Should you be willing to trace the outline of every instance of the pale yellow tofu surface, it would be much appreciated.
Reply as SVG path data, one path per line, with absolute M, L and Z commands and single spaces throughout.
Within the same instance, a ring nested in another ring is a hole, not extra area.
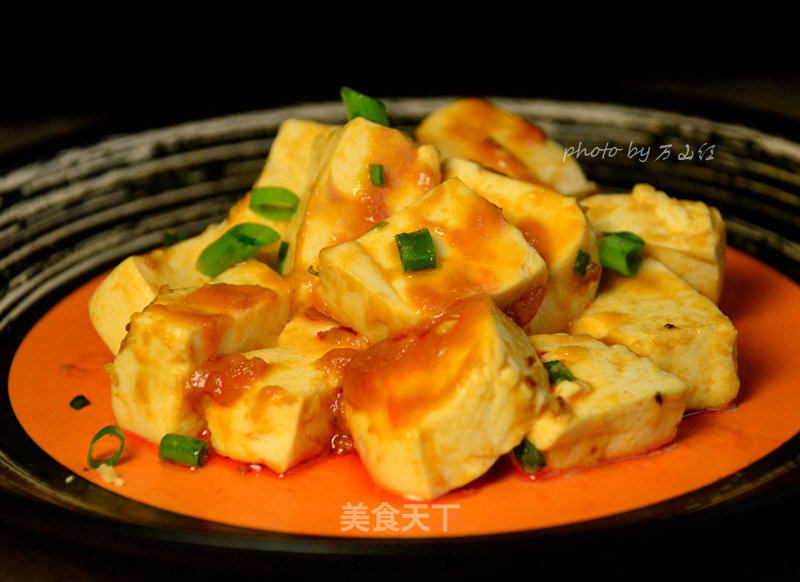
M 249 362 L 261 362 L 259 375 L 240 388 L 241 392 L 232 402 L 226 403 L 211 398 L 204 404 L 203 409 L 213 448 L 218 453 L 238 461 L 263 465 L 278 473 L 284 472 L 302 461 L 329 451 L 336 426 L 332 408 L 338 390 L 328 382 L 324 368 L 316 364 L 312 358 L 295 350 L 279 347 L 244 353 Z
M 535 316 L 524 326 L 528 334 L 566 331 L 570 322 L 595 296 L 601 273 L 598 252 L 598 243 L 595 232 L 575 198 L 562 195 L 551 188 L 511 178 L 485 168 L 475 162 L 458 158 L 450 158 L 443 163 L 443 179 L 457 177 L 476 193 L 501 208 L 505 218 L 520 230 L 525 238 L 543 258 L 547 266 L 549 277 L 541 304 L 535 307 Z M 584 272 L 574 269 L 580 252 L 586 253 L 588 263 Z
M 480 292 L 488 293 L 504 311 L 515 313 L 517 305 L 541 294 L 547 281 L 547 267 L 539 254 L 525 239 L 521 232 L 507 221 L 498 207 L 473 192 L 459 179 L 453 178 L 444 182 L 404 209 L 386 219 L 384 223 L 355 240 L 326 248 L 319 253 L 319 284 L 316 291 L 319 310 L 358 332 L 374 342 L 396 333 L 442 311 L 459 298 Z M 436 268 L 404 272 L 395 235 L 416 232 L 422 229 L 429 230 L 436 252 Z M 528 321 L 518 321 L 522 326 Z
M 657 260 L 645 257 L 637 274 L 628 277 L 606 270 L 596 298 L 572 324 L 571 333 L 586 333 L 608 344 L 622 344 L 640 356 L 649 358 L 661 368 L 681 378 L 688 386 L 690 391 L 686 409 L 721 409 L 729 405 L 737 396 L 740 384 L 737 368 L 737 331 L 728 317 L 710 300 Z
M 463 98 L 455 101 L 433 112 L 420 123 L 415 132 L 416 139 L 421 143 L 435 145 L 444 158 L 456 157 L 472 160 L 499 173 L 521 180 L 548 185 L 564 195 L 579 197 L 596 191 L 596 185 L 588 180 L 576 159 L 566 155 L 563 147 L 552 139 L 539 127 L 519 116 L 487 100 L 478 98 Z
M 543 362 L 557 361 L 568 369 L 575 380 L 563 380 L 553 385 L 553 403 L 533 424 L 526 438 L 543 453 L 549 469 L 566 470 L 591 466 L 610 460 L 644 454 L 673 441 L 684 413 L 689 388 L 676 376 L 662 370 L 648 359 L 639 357 L 622 345 L 609 346 L 589 336 L 558 333 L 531 335 L 530 340 Z
M 477 295 L 459 302 L 448 312 L 402 335 L 379 342 L 357 353 L 345 370 L 343 389 L 346 416 L 356 450 L 372 478 L 380 487 L 407 498 L 421 500 L 434 499 L 481 476 L 504 454 L 520 443 L 531 423 L 547 401 L 547 373 L 524 332 L 499 310 L 487 295 Z
M 608 232 L 631 231 L 645 240 L 645 255 L 657 259 L 683 278 L 701 293 L 716 303 L 719 299 L 723 284 L 725 265 L 726 234 L 724 221 L 717 209 L 702 202 L 675 198 L 646 184 L 637 184 L 630 193 L 614 194 L 596 194 L 580 200 L 591 223 L 599 233 Z
M 198 365 L 220 354 L 229 354 L 261 348 L 274 344 L 289 317 L 288 295 L 257 285 L 235 285 L 216 283 L 192 289 L 178 290 L 163 289 L 152 303 L 132 317 L 129 330 L 118 353 L 107 369 L 111 380 L 112 408 L 118 425 L 156 443 L 164 434 L 172 432 L 194 436 L 203 424 L 201 416 L 191 403 L 185 387 Z
M 319 253 L 324 248 L 357 238 L 374 225 L 384 220 L 420 197 L 440 182 L 440 160 L 434 148 L 417 144 L 403 132 L 357 117 L 318 141 L 315 147 L 312 172 L 314 176 L 310 182 L 307 195 L 292 225 L 294 243 L 288 259 L 289 275 L 295 286 L 295 300 L 300 308 L 310 305 L 317 278 L 308 271 L 316 269 Z M 369 168 L 374 165 L 383 167 L 383 184 L 373 184 Z
M 349 360 L 351 352 L 367 347 L 364 338 L 328 319 L 297 313 L 285 326 L 278 337 L 275 346 L 221 359 L 209 364 L 201 365 L 195 375 L 202 377 L 203 367 L 223 372 L 218 375 L 224 380 L 237 377 L 236 370 L 243 366 L 242 357 L 247 359 L 246 369 L 256 369 L 258 373 L 248 377 L 243 385 L 231 387 L 231 391 L 240 390 L 227 400 L 214 397 L 212 389 L 208 389 L 201 408 L 208 425 L 212 444 L 216 452 L 238 461 L 263 465 L 279 473 L 284 472 L 305 460 L 330 451 L 336 434 L 349 435 L 336 403 L 341 392 L 340 383 L 343 365 Z

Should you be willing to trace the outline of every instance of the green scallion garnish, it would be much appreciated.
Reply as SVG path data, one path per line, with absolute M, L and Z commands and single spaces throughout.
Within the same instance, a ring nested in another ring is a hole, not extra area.
M 205 248 L 200 254 L 196 263 L 196 267 L 199 272 L 211 278 L 216 277 L 230 267 L 253 257 L 263 247 L 280 240 L 280 234 L 270 227 L 256 223 L 245 222 L 233 226 L 218 239 Z
M 399 251 L 401 263 L 405 272 L 434 268 L 437 266 L 437 261 L 434 243 L 431 235 L 428 229 L 423 229 L 409 233 L 400 233 L 395 236 L 396 243 Z
M 600 246 L 600 261 L 602 266 L 628 276 L 636 274 L 641 266 L 645 241 L 640 237 L 632 232 L 622 231 L 623 232 L 604 233 Z
M 523 471 L 527 473 L 535 473 L 541 471 L 546 465 L 546 461 L 541 451 L 532 443 L 528 439 L 524 439 L 521 443 L 513 449 L 514 455 Z
M 289 220 L 296 212 L 299 202 L 299 197 L 293 192 L 287 188 L 275 186 L 252 188 L 250 195 L 250 209 L 256 214 L 262 217 L 282 221 Z
M 188 235 L 185 234 L 173 229 L 166 229 L 163 234 L 163 243 L 165 247 L 169 247 L 188 238 Z
M 370 180 L 373 185 L 384 185 L 384 170 L 383 165 L 377 164 L 370 164 L 369 168 L 370 174 Z
M 89 467 L 96 469 L 101 465 L 107 465 L 112 466 L 118 461 L 122 454 L 125 443 L 125 437 L 122 429 L 115 425 L 110 425 L 103 428 L 95 434 L 90 443 L 87 459 Z M 102 438 L 110 434 L 119 440 L 119 445 L 114 454 L 104 459 L 98 459 L 94 458 L 94 448 L 96 443 Z
M 81 394 L 76 396 L 70 401 L 69 406 L 76 410 L 79 410 L 84 407 L 90 404 L 90 401 L 83 395 Z
M 313 265 L 309 265 L 308 270 L 309 273 L 314 276 L 320 276 L 320 275 L 319 271 L 315 270 L 313 267 Z
M 277 272 L 280 274 L 284 274 L 285 264 L 288 256 L 289 248 L 289 243 L 286 241 L 281 241 L 279 246 L 276 267 Z
M 163 436 L 159 444 L 159 458 L 165 460 L 192 467 L 200 467 L 206 462 L 208 455 L 208 443 L 203 439 L 170 433 Z
M 387 127 L 391 126 L 390 125 L 384 104 L 378 100 L 356 91 L 348 87 L 342 87 L 340 90 L 340 95 L 345 106 L 348 120 L 351 120 L 357 117 L 363 117 L 371 121 Z
M 570 381 L 575 380 L 575 378 L 571 371 L 559 360 L 554 360 L 543 363 L 549 375 L 551 385 L 565 380 Z
M 575 259 L 573 263 L 572 269 L 576 272 L 582 276 L 586 275 L 587 271 L 591 258 L 590 254 L 585 251 L 581 249 L 579 250 Z

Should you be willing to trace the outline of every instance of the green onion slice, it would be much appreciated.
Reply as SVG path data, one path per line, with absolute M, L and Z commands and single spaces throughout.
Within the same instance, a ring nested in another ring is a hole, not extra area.
M 279 274 L 283 274 L 285 268 L 289 250 L 289 243 L 286 241 L 281 241 L 279 246 L 277 260 L 276 269 Z
M 159 444 L 159 458 L 165 460 L 192 467 L 200 467 L 206 462 L 208 455 L 208 443 L 203 439 L 170 433 L 163 436 Z
M 409 233 L 400 233 L 395 236 L 396 243 L 399 251 L 401 263 L 405 272 L 434 268 L 437 266 L 437 262 L 436 253 L 432 237 L 428 229 L 423 229 Z
M 543 363 L 549 375 L 551 384 L 555 384 L 562 381 L 570 381 L 575 380 L 575 378 L 571 371 L 559 360 L 554 360 Z
M 163 234 L 163 242 L 164 246 L 168 247 L 172 246 L 177 243 L 182 241 L 188 239 L 188 235 L 185 234 L 173 229 L 166 229 Z
M 572 269 L 576 272 L 582 276 L 586 275 L 587 271 L 591 258 L 590 254 L 585 251 L 581 249 L 578 252 L 573 264 Z
M 81 394 L 76 396 L 70 401 L 69 406 L 76 410 L 79 410 L 84 407 L 90 404 L 90 401 L 83 395 Z
M 636 274 L 641 266 L 645 241 L 634 233 L 626 231 L 620 232 L 604 233 L 600 246 L 600 259 L 601 265 L 627 276 Z
M 112 466 L 118 461 L 122 454 L 125 443 L 125 437 L 122 429 L 115 425 L 109 425 L 98 431 L 92 439 L 90 443 L 87 459 L 89 466 L 95 469 L 104 464 Z M 98 459 L 94 458 L 94 446 L 100 439 L 108 435 L 112 435 L 119 440 L 119 446 L 115 453 L 104 459 Z
M 309 273 L 314 276 L 320 276 L 320 275 L 319 271 L 315 270 L 313 267 L 313 265 L 309 265 L 308 270 Z
M 514 455 L 523 471 L 527 473 L 535 473 L 540 471 L 547 465 L 544 456 L 534 444 L 527 439 L 524 439 L 521 444 L 514 448 Z
M 383 165 L 377 164 L 370 164 L 369 168 L 370 174 L 370 180 L 373 185 L 384 185 L 384 170 Z
M 200 254 L 196 263 L 196 269 L 203 274 L 212 278 L 217 276 L 231 266 L 251 258 L 263 247 L 280 240 L 280 234 L 269 226 L 256 223 L 244 222 L 234 226 L 227 231 L 218 239 L 205 248 Z
M 348 120 L 351 120 L 357 117 L 363 117 L 369 120 L 384 126 L 389 127 L 390 125 L 384 104 L 378 100 L 356 91 L 348 87 L 342 87 L 340 90 L 340 95 L 345 106 Z
M 289 220 L 296 212 L 299 202 L 299 197 L 293 192 L 287 188 L 275 186 L 252 188 L 250 195 L 250 208 L 253 212 L 262 217 L 282 221 Z

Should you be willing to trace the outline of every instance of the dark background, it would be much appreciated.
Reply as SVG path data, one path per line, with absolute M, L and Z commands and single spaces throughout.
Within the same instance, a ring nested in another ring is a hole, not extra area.
M 751 5 L 753 14 L 702 13 L 700 8 L 637 5 L 616 13 L 604 4 L 591 13 L 570 4 L 554 16 L 537 5 L 525 11 L 507 6 L 449 7 L 452 12 L 436 18 L 423 8 L 403 5 L 339 6 L 336 20 L 307 5 L 291 16 L 279 15 L 267 6 L 262 14 L 245 7 L 205 9 L 202 25 L 191 21 L 189 13 L 166 22 L 161 7 L 129 6 L 94 14 L 97 20 L 89 25 L 85 15 L 69 12 L 52 16 L 45 27 L 36 13 L 5 20 L 0 56 L 0 170 L 106 135 L 233 113 L 309 101 L 336 100 L 343 84 L 375 96 L 509 96 L 614 102 L 662 108 L 757 126 L 793 137 L 800 136 L 800 68 L 796 61 L 794 22 L 787 15 Z M 526 572 L 563 573 L 562 579 L 602 572 L 618 579 L 724 579 L 800 580 L 795 552 L 800 505 L 791 500 L 710 523 L 640 532 L 632 536 L 520 557 Z M 11 580 L 154 580 L 164 570 L 158 565 L 70 545 L 0 526 L 0 578 Z M 450 579 L 434 568 L 422 579 Z M 508 575 L 508 555 L 497 568 Z

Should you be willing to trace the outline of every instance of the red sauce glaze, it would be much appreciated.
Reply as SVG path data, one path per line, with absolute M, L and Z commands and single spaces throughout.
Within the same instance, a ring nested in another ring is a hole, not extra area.
M 190 401 L 195 409 L 202 409 L 204 399 L 209 397 L 215 402 L 223 406 L 230 406 L 240 397 L 243 392 L 268 371 L 270 365 L 258 358 L 248 358 L 240 354 L 230 354 L 211 358 L 196 368 L 187 381 L 186 387 Z
M 457 381 L 463 367 L 470 365 L 475 344 L 474 340 L 490 307 L 491 299 L 485 295 L 477 295 L 456 302 L 444 313 L 428 320 L 405 333 L 378 342 L 366 349 L 354 353 L 344 372 L 342 386 L 346 406 L 368 411 L 385 411 L 391 424 L 397 428 L 408 425 L 449 398 L 458 385 Z

